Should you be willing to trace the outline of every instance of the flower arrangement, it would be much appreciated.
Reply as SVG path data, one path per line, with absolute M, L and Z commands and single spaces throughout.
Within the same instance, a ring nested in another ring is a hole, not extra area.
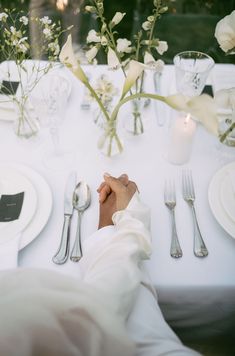
M 235 9 L 231 14 L 226 16 L 217 23 L 215 30 L 215 36 L 222 50 L 227 54 L 235 54 Z
M 37 119 L 30 117 L 29 98 L 30 93 L 40 80 L 54 65 L 58 57 L 60 51 L 59 38 L 63 31 L 62 30 L 60 24 L 53 23 L 49 17 L 45 16 L 41 18 L 31 18 L 30 21 L 36 21 L 42 32 L 41 52 L 49 59 L 46 61 L 28 61 L 30 58 L 30 47 L 28 26 L 29 22 L 29 17 L 22 12 L 15 9 L 4 9 L 4 12 L 0 13 L 0 50 L 2 59 L 5 61 L 1 67 L 1 92 L 5 94 L 1 97 L 1 103 L 4 101 L 12 102 L 16 109 L 17 113 L 17 118 L 15 122 L 15 130 L 17 135 L 23 137 L 29 137 L 37 133 L 38 127 Z M 12 90 L 11 81 L 16 81 L 18 86 L 18 90 Z
M 75 56 L 73 51 L 71 34 L 69 35 L 66 42 L 62 48 L 59 57 L 61 62 L 67 66 L 71 71 L 85 86 L 97 102 L 105 118 L 106 128 L 104 135 L 98 142 L 101 149 L 107 141 L 106 152 L 107 156 L 112 156 L 113 145 L 115 142 L 120 153 L 123 149 L 123 147 L 116 130 L 116 125 L 117 115 L 121 106 L 132 100 L 140 98 L 144 98 L 158 100 L 162 101 L 176 110 L 183 111 L 189 113 L 203 124 L 208 130 L 216 135 L 218 134 L 218 125 L 216 113 L 216 108 L 214 100 L 208 95 L 204 94 L 200 96 L 192 98 L 189 98 L 180 94 L 171 95 L 166 97 L 158 95 L 140 92 L 141 93 L 131 94 L 130 91 L 133 86 L 146 68 L 146 65 L 140 62 L 133 60 L 130 61 L 128 71 L 126 75 L 119 100 L 110 113 L 106 110 L 104 105 L 94 89 L 90 84 L 89 80 Z
M 104 4 L 103 0 L 92 0 L 85 8 L 86 11 L 91 13 L 96 16 L 99 29 L 98 31 L 90 30 L 87 37 L 87 44 L 89 49 L 87 50 L 86 55 L 88 62 L 93 63 L 97 62 L 96 57 L 99 51 L 102 50 L 106 53 L 108 67 L 113 70 L 121 68 L 121 69 L 125 78 L 127 76 L 128 66 L 131 60 L 142 62 L 150 69 L 160 72 L 163 70 L 164 62 L 160 59 L 154 59 L 158 56 L 163 54 L 168 48 L 167 42 L 154 37 L 157 20 L 167 11 L 167 7 L 163 5 L 162 0 L 154 0 L 152 12 L 143 23 L 141 28 L 134 37 L 132 41 L 126 38 L 120 38 L 116 29 L 118 25 L 125 17 L 126 13 L 116 12 L 111 21 L 107 21 L 104 15 Z M 143 126 L 139 109 L 139 100 L 134 102 L 133 111 L 133 121 L 134 134 L 143 133 Z M 143 91 L 144 76 L 144 72 L 142 72 L 140 79 L 136 81 L 131 93 L 139 93 Z M 137 128 L 141 128 L 138 132 Z
M 221 143 L 226 143 L 226 141 L 228 145 L 235 145 L 235 88 L 225 89 L 215 93 L 215 100 L 219 111 L 222 107 L 227 114 L 225 116 L 224 122 L 226 125 L 222 124 L 222 126 L 225 126 L 224 132 L 220 128 L 221 133 L 219 135 Z M 232 13 L 226 16 L 217 23 L 215 30 L 215 36 L 222 50 L 228 55 L 235 54 L 235 9 Z M 228 139 L 230 135 L 233 135 L 232 140 Z

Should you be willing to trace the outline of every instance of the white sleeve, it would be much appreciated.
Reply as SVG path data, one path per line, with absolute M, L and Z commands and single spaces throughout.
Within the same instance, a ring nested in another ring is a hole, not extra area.
M 149 223 L 149 209 L 139 201 L 138 193 L 136 193 L 125 210 L 119 211 L 113 215 L 114 226 L 110 226 L 99 230 L 87 239 L 84 244 L 84 256 L 80 263 L 83 280 L 107 295 L 112 309 L 124 318 L 127 318 L 133 303 L 133 299 L 141 280 L 141 272 L 139 266 L 141 260 L 149 258 L 151 251 L 151 247 L 150 234 L 148 229 Z

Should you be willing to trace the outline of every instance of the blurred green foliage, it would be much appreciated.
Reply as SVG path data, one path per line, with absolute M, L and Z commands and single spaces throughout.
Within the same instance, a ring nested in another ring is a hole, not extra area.
M 173 56 L 177 53 L 186 50 L 196 50 L 208 53 L 214 58 L 216 62 L 230 62 L 234 61 L 233 56 L 226 56 L 219 46 L 214 36 L 214 32 L 216 24 L 221 18 L 235 10 L 235 0 L 228 0 L 224 1 L 218 0 L 162 0 L 168 7 L 168 13 L 163 15 L 156 25 L 156 37 L 160 39 L 168 41 L 169 49 L 162 58 L 167 63 L 172 63 Z M 105 16 L 110 20 L 116 11 L 127 12 L 124 20 L 119 24 L 117 28 L 120 37 L 130 38 L 140 29 L 142 24 L 151 11 L 152 7 L 152 0 L 104 0 L 105 10 Z M 84 44 L 86 40 L 86 36 L 90 28 L 96 28 L 96 21 L 91 14 L 86 14 L 81 8 L 81 13 L 78 14 L 79 28 L 78 42 Z M 28 11 L 30 0 L 0 0 L 1 11 L 6 7 L 15 7 L 23 10 Z M 49 7 L 47 5 L 44 15 L 52 14 L 55 19 L 61 18 L 63 23 L 63 18 L 62 13 L 56 10 L 56 0 L 48 0 Z M 85 0 L 83 5 L 89 4 L 89 0 Z M 68 18 L 65 24 L 68 25 Z

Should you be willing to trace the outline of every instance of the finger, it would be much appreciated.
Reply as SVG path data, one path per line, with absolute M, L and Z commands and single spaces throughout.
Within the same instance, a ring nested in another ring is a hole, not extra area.
M 117 178 L 119 179 L 117 180 L 121 180 L 119 181 L 126 186 L 127 186 L 127 185 L 129 182 L 129 178 L 127 174 L 123 174 Z
M 97 189 L 98 194 L 106 184 L 106 182 L 102 182 L 98 188 Z
M 99 201 L 102 203 L 106 200 L 107 196 L 111 193 L 111 189 L 109 185 L 105 184 L 101 191 L 100 190 L 99 197 Z
M 128 188 L 135 192 L 136 190 L 139 194 L 139 190 L 135 182 L 131 181 L 130 180 L 127 186 Z
M 126 190 L 126 186 L 117 178 L 111 176 L 107 173 L 105 173 L 104 176 L 105 182 L 110 186 L 111 190 L 115 192 L 115 193 L 119 193 L 123 191 L 124 190 Z

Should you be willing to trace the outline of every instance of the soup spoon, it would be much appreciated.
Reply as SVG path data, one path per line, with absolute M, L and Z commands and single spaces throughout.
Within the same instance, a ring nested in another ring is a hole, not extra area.
M 73 208 L 77 210 L 78 214 L 77 231 L 75 240 L 70 257 L 70 261 L 77 262 L 81 259 L 82 255 L 81 233 L 81 221 L 82 213 L 89 207 L 91 200 L 91 194 L 89 186 L 83 181 L 81 181 L 76 185 L 73 196 Z

